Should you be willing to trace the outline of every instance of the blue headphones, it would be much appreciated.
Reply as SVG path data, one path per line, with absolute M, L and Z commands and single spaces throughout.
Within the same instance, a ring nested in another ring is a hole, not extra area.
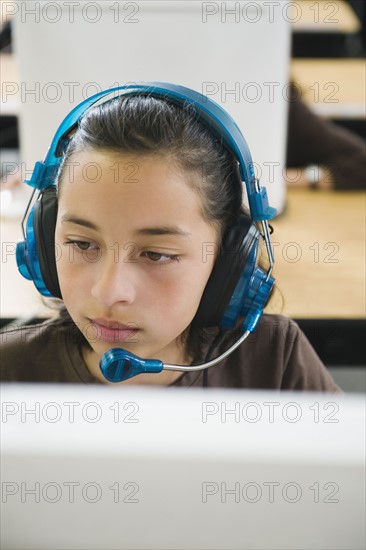
M 271 276 L 274 260 L 268 224 L 268 220 L 275 216 L 276 210 L 269 206 L 266 189 L 260 186 L 255 177 L 253 164 L 249 148 L 237 125 L 226 111 L 213 101 L 197 92 L 185 87 L 162 82 L 144 82 L 108 89 L 94 95 L 82 102 L 69 113 L 58 128 L 43 162 L 37 162 L 31 177 L 26 183 L 33 187 L 34 191 L 22 221 L 23 240 L 17 244 L 16 258 L 19 271 L 25 278 L 33 281 L 38 291 L 45 296 L 62 298 L 57 275 L 54 238 L 57 213 L 57 191 L 56 182 L 64 151 L 69 141 L 68 135 L 89 108 L 106 96 L 150 95 L 182 106 L 188 102 L 194 109 L 199 119 L 235 156 L 239 164 L 240 177 L 245 184 L 250 208 L 250 218 L 243 213 L 226 233 L 217 259 L 205 289 L 193 323 L 196 327 L 217 326 L 223 329 L 229 329 L 235 326 L 240 316 L 245 317 L 241 330 L 252 332 L 256 327 L 274 285 L 274 280 Z M 264 238 L 270 264 L 267 273 L 257 266 L 258 245 L 260 236 Z M 34 193 L 38 190 L 38 196 L 27 218 Z M 263 230 L 262 236 L 255 222 L 261 223 Z

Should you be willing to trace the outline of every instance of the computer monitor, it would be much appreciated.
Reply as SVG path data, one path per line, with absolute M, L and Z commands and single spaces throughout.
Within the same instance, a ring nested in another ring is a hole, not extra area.
M 21 159 L 27 171 L 31 171 L 35 162 L 43 158 L 59 123 L 77 103 L 102 89 L 137 81 L 167 81 L 193 88 L 221 104 L 237 122 L 248 142 L 261 184 L 267 188 L 271 205 L 281 211 L 285 201 L 285 189 L 283 175 L 285 160 L 287 117 L 289 93 L 290 24 L 296 14 L 290 12 L 291 1 L 267 2 L 263 0 L 235 2 L 202 2 L 198 0 L 138 0 L 131 2 L 102 1 L 98 2 L 34 2 L 29 0 L 16 2 L 14 9 L 14 49 L 18 64 L 20 82 L 6 89 L 5 102 L 19 98 Z
M 276 549 L 361 549 L 365 547 L 365 400 L 361 395 L 345 396 L 317 393 L 173 388 L 4 384 L 1 388 L 2 410 L 2 469 L 1 547 L 8 549 Z

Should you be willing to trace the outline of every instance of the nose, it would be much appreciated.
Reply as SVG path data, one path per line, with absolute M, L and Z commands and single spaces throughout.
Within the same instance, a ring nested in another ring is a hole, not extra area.
M 94 283 L 93 282 L 91 293 L 94 298 L 107 307 L 110 307 L 117 303 L 121 302 L 127 305 L 133 303 L 136 297 L 135 263 L 126 261 L 121 258 L 117 262 L 112 254 L 100 259 L 100 263 L 96 271 Z

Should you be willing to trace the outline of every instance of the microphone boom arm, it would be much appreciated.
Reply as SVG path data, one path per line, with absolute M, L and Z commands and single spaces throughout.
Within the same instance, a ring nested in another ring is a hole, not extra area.
M 242 342 L 246 339 L 250 332 L 248 329 L 235 343 L 222 354 L 206 363 L 200 365 L 192 366 L 186 366 L 170 364 L 164 364 L 164 370 L 180 371 L 185 372 L 189 372 L 193 371 L 204 370 L 213 366 L 223 360 L 229 355 L 238 347 L 240 346 Z

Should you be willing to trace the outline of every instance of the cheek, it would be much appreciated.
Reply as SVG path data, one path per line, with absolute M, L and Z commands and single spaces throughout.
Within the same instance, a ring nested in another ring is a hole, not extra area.
M 69 266 L 65 263 L 60 263 L 57 268 L 59 283 L 64 304 L 69 311 L 71 310 L 77 296 L 80 295 L 78 291 L 78 280 L 73 277 L 70 271 Z
M 65 295 L 65 290 L 68 290 L 69 287 L 69 283 L 73 280 L 70 268 L 70 263 L 67 257 L 67 251 L 64 247 L 60 247 L 60 254 L 56 266 L 60 286 L 63 296 Z
M 87 278 L 87 270 L 81 270 L 78 264 L 70 258 L 70 249 L 64 245 L 59 248 L 59 255 L 56 266 L 60 287 L 64 302 L 67 308 L 75 306 L 75 300 L 85 294 L 89 288 Z
M 212 268 L 211 264 L 206 266 L 203 270 L 201 265 L 198 269 L 191 265 L 182 270 L 179 266 L 176 271 L 168 277 L 156 280 L 145 287 L 144 294 L 149 311 L 156 320 L 164 318 L 173 323 L 182 323 L 184 329 L 191 322 L 196 312 Z

